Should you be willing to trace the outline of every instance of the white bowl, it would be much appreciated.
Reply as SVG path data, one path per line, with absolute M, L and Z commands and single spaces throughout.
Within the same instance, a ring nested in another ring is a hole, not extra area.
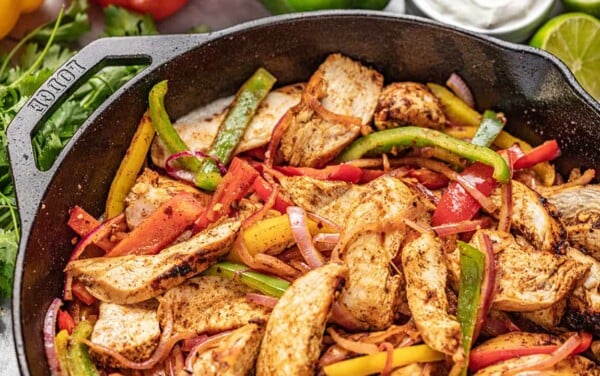
M 459 14 L 453 14 L 448 9 L 458 10 L 463 5 L 469 3 L 482 3 L 482 0 L 409 0 L 407 6 L 410 7 L 428 17 L 438 21 L 456 26 L 472 31 L 477 32 L 509 41 L 514 42 L 522 42 L 529 38 L 540 25 L 544 21 L 548 18 L 556 2 L 555 0 L 530 0 L 531 4 L 527 8 L 525 12 L 521 12 L 514 18 L 509 21 L 490 25 L 489 27 L 481 25 L 487 21 L 481 17 L 478 18 L 476 12 L 456 12 Z M 512 6 L 523 6 L 522 0 L 507 0 Z M 446 9 L 438 4 L 443 3 Z M 488 0 L 488 3 L 493 2 Z

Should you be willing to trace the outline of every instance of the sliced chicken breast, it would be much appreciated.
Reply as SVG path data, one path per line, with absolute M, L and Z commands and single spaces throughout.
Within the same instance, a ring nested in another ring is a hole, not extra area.
M 578 282 L 568 300 L 568 308 L 565 316 L 564 323 L 571 328 L 578 330 L 586 330 L 595 333 L 600 333 L 600 262 L 592 257 L 586 255 L 574 248 L 570 247 L 567 251 L 567 256 L 580 263 L 589 267 L 587 273 Z
M 126 200 L 125 218 L 130 229 L 137 227 L 147 216 L 153 212 L 165 202 L 178 193 L 185 192 L 189 193 L 206 205 L 210 202 L 210 196 L 192 186 L 159 174 L 155 171 L 149 169 L 145 169 L 136 180 L 135 184 L 127 195 Z
M 371 120 L 383 82 L 383 77 L 378 72 L 339 54 L 331 54 L 321 65 L 310 79 L 304 92 L 300 103 L 289 111 L 282 120 L 281 126 L 284 132 L 280 142 L 280 153 L 285 161 L 294 166 L 322 167 L 331 160 L 347 145 L 360 135 L 361 126 L 366 126 Z
M 442 128 L 446 122 L 445 116 L 438 98 L 430 92 L 427 86 L 420 83 L 410 82 L 396 82 L 385 86 L 379 96 L 377 106 L 375 110 L 374 121 L 376 127 L 380 130 L 411 125 L 437 129 Z
M 480 230 L 472 237 L 471 244 L 479 249 L 484 249 L 484 243 L 481 235 L 485 233 L 491 238 L 494 248 L 496 268 L 496 288 L 491 307 L 498 310 L 520 312 L 538 311 L 549 307 L 566 298 L 590 267 L 565 256 L 536 250 L 523 239 L 519 241 L 509 234 L 490 230 Z M 450 253 L 446 254 L 448 266 L 454 281 L 460 281 L 459 253 L 457 249 Z
M 321 344 L 325 326 L 335 299 L 336 292 L 345 278 L 347 270 L 344 266 L 336 263 L 330 263 L 311 271 L 294 281 L 279 300 L 269 318 L 257 361 L 256 376 L 275 375 L 293 375 L 297 376 L 314 375 L 321 349 Z
M 197 355 L 193 362 L 193 375 L 198 376 L 247 376 L 253 368 L 257 357 L 263 333 L 263 329 L 259 326 L 255 324 L 248 324 L 234 331 L 220 342 L 216 347 L 207 351 Z
M 178 285 L 206 269 L 220 257 L 228 252 L 240 227 L 240 220 L 229 219 L 214 227 L 201 232 L 188 240 L 170 247 L 155 255 L 131 255 L 116 257 L 101 257 L 78 260 L 70 262 L 64 270 L 84 284 L 92 295 L 102 301 L 124 304 L 133 304 L 159 296 L 169 289 Z
M 537 193 L 522 183 L 513 180 L 512 184 L 513 202 L 511 219 L 512 223 L 512 228 L 519 232 L 538 250 L 557 253 L 564 254 L 567 245 L 566 230 L 562 224 L 558 219 L 558 212 L 555 206 L 551 204 Z M 503 204 L 499 187 L 491 194 L 491 200 L 499 207 Z M 491 213 L 497 216 L 497 213 Z
M 402 266 L 406 281 L 406 291 L 409 307 L 416 325 L 420 332 L 424 342 L 432 348 L 451 356 L 456 363 L 464 359 L 464 351 L 461 344 L 461 327 L 457 320 L 448 315 L 448 300 L 445 292 L 447 276 L 447 271 L 441 242 L 433 234 L 423 234 L 402 248 Z
M 301 94 L 305 85 L 300 83 L 279 88 L 270 92 L 259 106 L 234 153 L 236 154 L 265 145 L 269 142 L 273 129 L 283 115 L 300 101 Z M 204 151 L 208 150 L 217 134 L 220 125 L 226 116 L 229 107 L 235 97 L 221 98 L 206 106 L 196 110 L 176 121 L 174 126 L 179 135 L 190 149 L 196 151 Z M 157 137 L 152 145 L 151 152 L 152 160 L 157 166 L 164 167 L 166 160 L 170 154 L 163 143 Z
M 160 304 L 158 311 L 159 320 L 164 324 L 168 316 L 167 308 L 172 311 L 173 323 L 173 329 L 175 333 L 182 333 L 193 332 L 197 334 L 206 333 L 216 333 L 241 327 L 250 323 L 259 323 L 266 322 L 270 309 L 246 302 L 246 293 L 252 291 L 244 285 L 218 276 L 201 276 L 194 278 L 179 286 L 172 288 L 159 298 Z
M 160 339 L 161 331 L 156 311 L 159 304 L 154 300 L 144 302 L 132 305 L 122 305 L 104 302 L 100 303 L 98 320 L 95 324 L 90 340 L 94 343 L 116 351 L 129 360 L 140 362 L 149 358 L 154 351 Z M 90 355 L 99 363 L 106 367 L 120 367 L 120 365 L 114 358 L 97 353 L 92 350 Z

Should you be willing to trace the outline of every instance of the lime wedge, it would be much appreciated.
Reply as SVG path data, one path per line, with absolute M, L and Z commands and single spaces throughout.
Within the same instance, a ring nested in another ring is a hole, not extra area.
M 551 19 L 539 29 L 530 41 L 530 45 L 543 49 L 557 56 L 569 67 L 579 82 L 595 99 L 600 101 L 600 20 L 583 13 L 567 13 Z
M 563 0 L 563 3 L 566 9 L 572 11 L 577 11 L 587 13 L 595 16 L 596 17 L 600 17 L 600 0 Z

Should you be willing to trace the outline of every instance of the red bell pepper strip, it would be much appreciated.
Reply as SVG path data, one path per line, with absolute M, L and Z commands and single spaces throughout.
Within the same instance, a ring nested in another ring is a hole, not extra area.
M 84 237 L 95 229 L 100 226 L 100 222 L 86 211 L 78 206 L 74 206 L 69 212 L 70 215 L 68 220 L 67 225 L 81 237 Z
M 307 167 L 277 166 L 273 168 L 289 176 L 306 176 L 321 180 L 344 181 L 354 183 L 358 183 L 361 179 L 364 171 L 360 168 L 352 165 L 344 164 L 328 166 L 322 169 L 318 169 Z
M 252 188 L 259 198 L 265 202 L 267 201 L 272 193 L 273 189 L 271 185 L 262 177 L 258 176 L 255 180 L 253 184 Z M 287 207 L 292 205 L 283 196 L 278 194 L 273 208 L 283 214 L 285 214 Z
M 249 163 L 242 159 L 235 157 L 231 163 L 228 171 L 218 185 L 216 190 L 212 197 L 211 201 L 205 211 L 196 221 L 194 225 L 194 232 L 196 233 L 204 229 L 211 223 L 224 216 L 228 216 L 231 212 L 233 203 L 239 201 L 249 191 L 259 174 Z
M 186 192 L 182 192 L 172 197 L 153 212 L 111 250 L 106 256 L 111 257 L 133 254 L 138 255 L 150 255 L 158 253 L 165 247 L 170 244 L 183 232 L 192 225 L 205 209 L 201 201 L 197 199 L 191 194 Z
M 73 318 L 67 311 L 59 310 L 58 312 L 58 316 L 57 321 L 59 330 L 67 330 L 69 334 L 71 334 L 76 326 L 76 324 Z
M 481 206 L 458 182 L 452 182 L 444 193 L 432 216 L 432 225 L 437 226 L 450 223 L 454 223 L 472 219 L 477 213 Z M 462 171 L 461 176 L 477 188 L 482 193 L 488 197 L 491 193 L 496 185 L 496 181 L 493 177 L 493 170 L 490 166 L 479 163 L 474 163 Z
M 362 184 L 367 183 L 383 175 L 385 171 L 379 170 L 364 169 L 359 184 Z
M 555 159 L 561 155 L 560 149 L 556 140 L 550 140 L 534 148 L 530 151 L 518 159 L 514 163 L 514 169 L 519 169 L 530 168 L 539 163 L 549 161 Z
M 159 21 L 168 17 L 180 10 L 189 0 L 92 0 L 103 7 L 106 7 L 112 4 L 126 8 L 142 14 L 150 14 L 153 18 L 155 20 Z
M 502 349 L 485 349 L 481 350 L 477 349 L 472 350 L 470 354 L 469 366 L 469 370 L 475 372 L 480 369 L 484 368 L 502 361 L 527 355 L 550 354 L 556 350 L 560 345 L 539 345 L 541 346 L 508 348 Z M 580 335 L 582 340 L 578 347 L 571 353 L 574 355 L 584 352 L 590 347 L 592 340 L 592 334 L 583 331 Z
M 97 299 L 89 293 L 89 292 L 82 283 L 76 280 L 72 282 L 72 293 L 81 301 L 85 304 L 87 305 L 91 305 L 97 301 Z
M 430 170 L 425 168 L 410 170 L 407 174 L 408 176 L 416 179 L 424 186 L 429 189 L 439 189 L 445 187 L 449 184 L 449 179 L 444 175 Z

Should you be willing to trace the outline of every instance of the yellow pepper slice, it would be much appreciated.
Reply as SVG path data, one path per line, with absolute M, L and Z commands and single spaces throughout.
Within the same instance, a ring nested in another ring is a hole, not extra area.
M 242 236 L 249 253 L 254 256 L 259 253 L 264 253 L 268 251 L 275 253 L 284 249 L 292 244 L 294 240 L 289 221 L 288 214 L 278 216 L 264 219 L 255 223 L 243 231 Z M 312 236 L 319 232 L 324 232 L 325 230 L 318 227 L 317 223 L 309 219 L 308 224 L 309 230 Z M 239 263 L 243 263 L 234 247 L 227 257 L 228 261 Z
M 57 334 L 54 341 L 59 364 L 61 370 L 66 374 L 68 370 L 68 363 L 67 354 L 68 344 L 70 337 L 68 330 L 64 329 Z
M 428 83 L 427 86 L 440 101 L 446 116 L 451 123 L 456 126 L 467 126 L 478 127 L 481 121 L 482 115 L 470 107 L 463 101 L 455 95 L 449 90 L 442 86 L 434 83 Z
M 123 212 L 125 207 L 125 197 L 135 183 L 137 177 L 144 164 L 151 144 L 154 136 L 154 130 L 148 111 L 143 116 L 116 174 L 111 184 L 106 203 L 106 218 L 109 219 L 115 217 Z
M 338 376 L 351 375 L 355 376 L 368 375 L 381 372 L 384 368 L 387 357 L 387 352 L 381 352 L 351 359 L 335 363 L 324 367 L 323 370 L 327 376 Z M 444 359 L 444 354 L 434 350 L 426 345 L 418 345 L 414 346 L 400 348 L 393 350 L 393 368 L 403 366 L 414 363 L 422 363 L 438 361 Z

